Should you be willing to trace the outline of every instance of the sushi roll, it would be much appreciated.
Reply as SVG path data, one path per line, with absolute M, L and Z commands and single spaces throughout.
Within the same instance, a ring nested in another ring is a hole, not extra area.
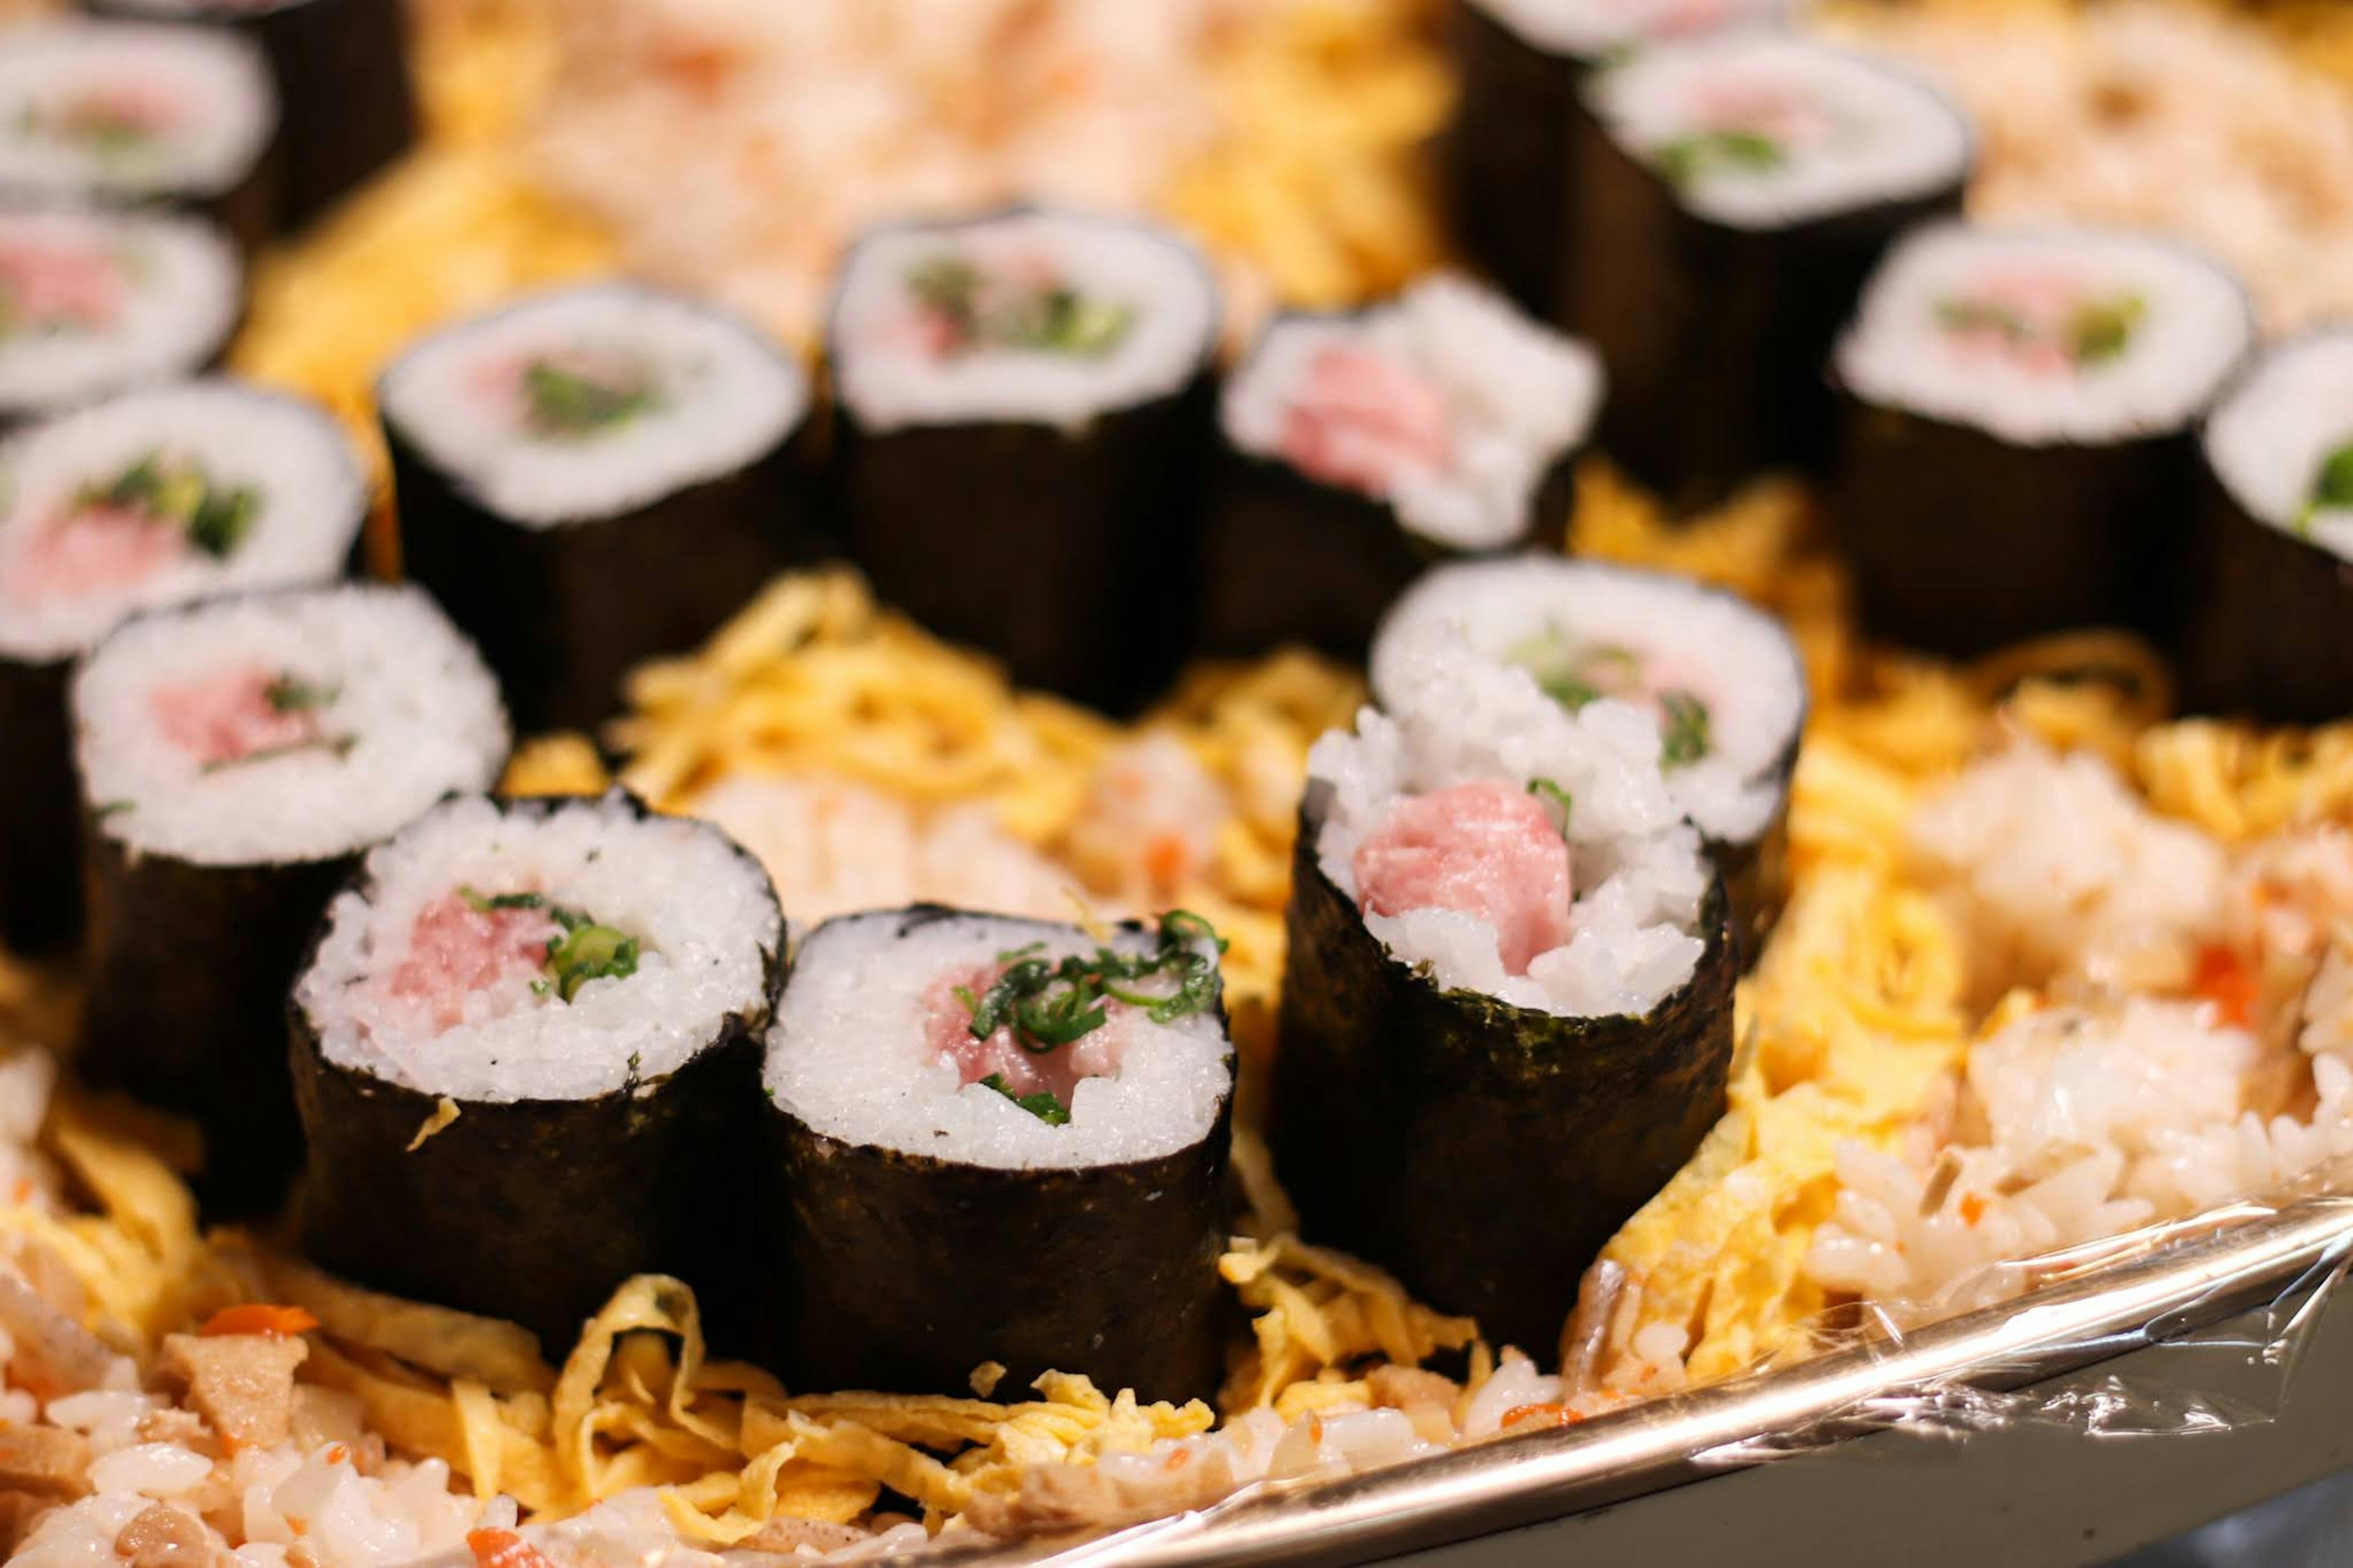
M 1304 643 L 1345 660 L 1362 661 L 1379 613 L 1431 561 L 1564 542 L 1574 500 L 1574 468 L 1603 393 L 1599 363 L 1587 348 L 1521 316 L 1497 295 L 1454 277 L 1423 280 L 1398 299 L 1353 316 L 1284 316 L 1272 323 L 1226 386 L 1220 416 L 1226 447 L 1204 528 L 1197 651 L 1215 657 L 1257 657 L 1283 643 Z
M 1219 322 L 1219 302 L 1203 258 L 1172 232 L 1128 220 L 1019 209 L 966 220 L 883 228 L 860 238 L 845 261 L 829 310 L 826 342 L 839 410 L 834 484 L 850 554 L 881 595 L 940 634 L 974 644 L 1004 661 L 1016 681 L 1114 710 L 1153 695 L 1174 671 L 1195 516 L 1194 476 L 1208 436 L 1210 363 Z
M 1563 305 L 1567 252 L 1567 216 L 1575 200 L 1571 147 L 1592 128 L 1581 91 L 1590 74 L 1657 41 L 1775 19 L 1794 8 L 1794 0 L 1464 0 L 1451 8 L 1447 40 L 1458 83 L 1453 118 L 1440 142 L 1440 166 L 1451 224 L 1460 253 L 1533 316 L 1555 321 Z
M 301 1198 L 302 1247 L 321 1266 L 377 1289 L 520 1322 L 559 1361 L 616 1286 L 638 1272 L 679 1272 L 697 1286 L 739 1199 L 723 1191 L 749 1122 L 759 1048 L 783 974 L 784 925 L 774 890 L 756 861 L 709 823 L 656 816 L 620 794 L 509 803 L 463 796 L 438 805 L 374 851 L 332 904 L 292 992 L 293 1076 L 308 1146 Z
M 1444 566 L 1428 574 L 1402 596 L 1383 621 L 1371 658 L 1372 693 L 1383 706 L 1406 703 L 1434 666 L 1468 659 L 1535 688 L 1568 716 L 1608 698 L 1651 712 L 1661 734 L 1656 768 L 1674 804 L 1699 829 L 1723 872 L 1745 958 L 1752 963 L 1783 901 L 1788 799 L 1809 702 L 1803 665 L 1784 624 L 1733 595 L 1670 574 L 1553 556 L 1529 556 Z
M 280 226 L 289 231 L 306 226 L 411 147 L 417 136 L 418 114 L 401 0 L 82 0 L 86 9 L 102 16 L 199 24 L 238 34 L 259 48 L 268 64 L 280 106 Z
M 1683 1165 L 1726 1107 L 1737 946 L 1720 879 L 1660 774 L 1657 718 L 1630 702 L 1600 699 L 1570 714 L 1519 671 L 1454 660 L 1313 747 L 1295 853 L 1271 1110 L 1271 1149 L 1307 1235 L 1387 1266 L 1419 1300 L 1476 1318 L 1486 1339 L 1550 1360 L 1585 1268 L 1612 1233 Z
M 1577 142 L 1574 267 L 1564 321 L 1599 350 L 1612 385 L 1600 432 L 1602 446 L 1633 476 L 1683 510 L 1708 505 L 1763 468 L 1820 466 L 1829 449 L 1832 404 L 1824 363 L 1866 277 L 1895 236 L 1923 219 L 1958 209 L 1971 159 L 1971 137 L 1960 113 L 1936 92 L 1894 68 L 1789 34 L 1749 31 L 1652 49 L 1595 78 L 1587 90 L 1596 127 Z
M 254 47 L 231 34 L 158 25 L 84 21 L 23 26 L 0 37 L 0 197 L 16 203 L 65 201 L 183 208 L 216 222 L 248 258 L 269 237 L 275 216 L 274 167 L 269 156 L 277 120 L 276 98 L 264 62 Z
M 358 458 L 332 418 L 310 405 L 220 379 L 128 395 L 29 429 L 0 447 L 10 491 L 0 506 L 0 733 L 7 736 L 7 764 L 0 769 L 0 944 L 24 952 L 71 942 L 81 931 L 80 837 L 67 688 L 72 663 L 133 612 L 236 591 L 325 581 L 339 575 L 361 530 L 368 498 Z
M 2186 705 L 2194 710 L 2243 712 L 2274 722 L 2329 723 L 2353 714 L 2353 324 L 2315 331 L 2274 349 L 2233 387 L 2205 425 L 2201 445 L 2207 471 L 2183 609 L 2180 668 Z
M 2188 541 L 2196 479 L 2193 426 L 2253 342 L 2246 298 L 2228 273 L 2168 240 L 2094 229 L 2015 229 L 1957 223 L 1931 226 L 1904 241 L 1874 277 L 1837 350 L 1834 368 L 1846 406 L 1835 494 L 1866 627 L 1915 647 L 1961 657 L 2071 626 L 2114 624 L 2159 630 Z
M 618 708 L 623 675 L 641 660 L 699 644 L 777 571 L 820 554 L 807 492 L 808 386 L 803 370 L 744 321 L 697 302 L 625 284 L 562 289 L 433 335 L 412 348 L 382 378 L 378 404 L 392 456 L 405 572 L 429 588 L 487 653 L 522 729 L 593 726 Z
M 450 791 L 487 788 L 502 767 L 511 737 L 493 682 L 479 656 L 421 591 L 356 584 L 218 599 L 140 616 L 114 633 L 86 661 L 73 683 L 76 752 L 88 821 L 84 845 L 91 890 L 90 989 L 79 1065 L 89 1081 L 191 1118 L 205 1131 L 206 1157 L 198 1189 L 212 1213 L 260 1213 L 274 1206 L 294 1168 L 300 1144 L 287 1069 L 284 1000 L 321 912 L 360 854 Z
M 777 1226 L 772 1304 L 779 1368 L 793 1386 L 965 1393 L 974 1369 L 994 1360 L 1016 1390 L 1048 1370 L 1086 1374 L 1102 1388 L 1175 1400 L 1212 1395 L 1224 1371 L 1224 1292 L 1216 1269 L 1226 1230 L 1225 1190 L 1234 1068 L 1223 1012 L 1217 938 L 1198 918 L 1172 911 L 1153 930 L 1124 924 L 1097 940 L 1073 926 L 923 907 L 839 917 L 802 942 L 768 1044 L 764 1079 L 772 1184 L 760 1202 Z
M 0 211 L 0 431 L 128 391 L 193 374 L 218 363 L 241 318 L 243 279 L 233 247 L 216 226 L 195 218 L 146 212 L 20 208 Z

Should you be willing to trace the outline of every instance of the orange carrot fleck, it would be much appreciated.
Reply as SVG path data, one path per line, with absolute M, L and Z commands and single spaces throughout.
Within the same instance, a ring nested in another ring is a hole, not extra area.
M 1565 1405 L 1556 1403 L 1539 1403 L 1513 1407 L 1503 1415 L 1501 1426 L 1506 1429 L 1523 1426 L 1568 1426 L 1581 1422 L 1585 1417 Z
M 556 1568 L 553 1561 L 514 1531 L 501 1529 L 483 1529 L 468 1532 L 466 1542 L 480 1568 Z
M 1961 1198 L 1957 1206 L 1959 1214 L 1966 1225 L 1973 1227 L 1978 1224 L 1988 1206 L 1983 1195 L 1974 1193 L 1965 1193 Z
M 2258 976 L 2239 952 L 2225 944 L 2211 943 L 2200 950 L 2191 987 L 2199 997 L 2212 1004 L 2222 1021 L 2236 1027 L 2249 1027 L 2253 1024 L 2260 987 Z
M 1187 847 L 1180 836 L 1171 834 L 1157 837 L 1150 841 L 1145 858 L 1145 869 L 1156 886 L 1174 886 L 1181 879 L 1190 857 Z
M 298 1307 L 259 1303 L 248 1303 L 226 1308 L 215 1313 L 200 1329 L 200 1334 L 206 1337 L 260 1334 L 292 1337 L 319 1327 L 318 1320 L 310 1312 Z

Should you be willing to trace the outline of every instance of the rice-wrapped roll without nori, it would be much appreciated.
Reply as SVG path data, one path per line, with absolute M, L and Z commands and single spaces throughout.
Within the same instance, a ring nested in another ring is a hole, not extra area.
M 994 1360 L 1014 1391 L 1050 1369 L 1087 1375 L 1107 1392 L 1131 1387 L 1145 1399 L 1211 1396 L 1224 1373 L 1223 1289 L 1216 1267 L 1223 1242 L 1234 1058 L 1225 1028 L 1216 937 L 1198 918 L 1171 912 L 1155 931 L 1122 925 L 1100 943 L 1074 926 L 920 907 L 829 920 L 801 942 L 769 1042 L 765 1078 L 773 1184 L 759 1200 L 776 1225 L 773 1307 L 780 1369 L 793 1386 L 968 1393 L 973 1371 Z
M 206 25 L 235 31 L 257 45 L 267 59 L 281 106 L 278 144 L 280 226 L 290 230 L 308 224 L 414 144 L 418 119 L 401 0 L 83 0 L 84 8 L 98 14 Z
M 881 595 L 943 636 L 974 644 L 1006 662 L 1014 679 L 1112 710 L 1154 696 L 1176 668 L 1196 521 L 1196 472 L 1209 433 L 1209 367 L 1220 316 L 1205 260 L 1173 232 L 1125 219 L 1020 209 L 966 220 L 886 227 L 862 237 L 845 260 L 829 309 L 826 344 L 838 404 L 833 485 L 851 556 Z
M 1216 657 L 1255 657 L 1284 643 L 1306 643 L 1342 659 L 1362 661 L 1380 612 L 1431 561 L 1564 542 L 1574 500 L 1574 468 L 1602 395 L 1602 374 L 1589 350 L 1519 315 L 1500 297 L 1455 277 L 1423 280 L 1398 300 L 1353 315 L 1279 317 L 1227 384 L 1220 418 L 1226 444 L 1205 521 L 1196 651 Z
M 1936 652 L 1964 656 L 2064 628 L 2109 623 L 2153 628 L 2162 623 L 2186 546 L 2196 481 L 2192 426 L 2253 341 L 2249 307 L 2232 277 L 2189 250 L 2149 236 L 2088 229 L 2019 229 L 1957 223 L 1931 226 L 1905 240 L 1874 277 L 1836 352 L 1835 373 L 1846 405 L 1835 496 L 1866 626 L 1879 635 Z
M 275 217 L 276 188 L 270 146 L 277 118 L 275 93 L 260 55 L 247 41 L 224 32 L 147 24 L 85 21 L 30 25 L 11 29 L 0 42 L 0 196 L 16 202 L 76 200 L 108 205 L 156 205 L 184 208 L 218 223 L 248 258 L 269 237 Z
M 1972 150 L 1961 114 L 1937 93 L 1896 68 L 1782 32 L 1751 30 L 1652 49 L 1596 77 L 1586 90 L 1595 121 L 1576 144 L 1573 274 L 1564 321 L 1596 344 L 1611 379 L 1600 444 L 1635 477 L 1681 510 L 1707 506 L 1763 468 L 1820 465 L 1829 450 L 1832 406 L 1824 362 L 1866 276 L 1898 233 L 1925 217 L 1958 210 Z
M 437 807 L 374 851 L 333 904 L 293 991 L 294 1078 L 309 1148 L 301 1202 L 302 1247 L 321 1266 L 378 1289 L 521 1322 L 558 1362 L 616 1285 L 641 1271 L 677 1272 L 718 1300 L 707 1269 L 741 1200 L 725 1190 L 749 1125 L 760 1047 L 783 975 L 784 926 L 774 890 L 757 862 L 711 824 L 656 815 L 617 793 L 505 803 L 465 796 Z
M 1299 1207 L 1303 1233 L 1389 1268 L 1419 1300 L 1476 1318 L 1487 1340 L 1551 1360 L 1583 1270 L 1617 1227 L 1680 1169 L 1725 1108 L 1737 947 L 1720 879 L 1660 775 L 1658 720 L 1648 710 L 1604 698 L 1568 714 L 1517 671 L 1454 661 L 1312 749 L 1293 869 L 1270 1134 L 1280 1176 Z
M 0 733 L 7 737 L 7 764 L 0 767 L 0 944 L 28 952 L 72 941 L 81 931 L 80 832 L 67 689 L 72 662 L 132 612 L 239 590 L 324 581 L 339 575 L 361 528 L 368 500 L 358 459 L 333 418 L 312 405 L 222 379 L 132 395 L 23 432 L 0 450 L 11 489 L 0 512 Z
M 355 584 L 220 599 L 142 616 L 115 632 L 86 662 L 73 683 L 77 754 L 90 820 L 85 847 L 92 892 L 90 994 L 79 1067 L 90 1082 L 193 1118 L 206 1132 L 206 1164 L 197 1187 L 212 1213 L 263 1213 L 275 1206 L 301 1148 L 287 1069 L 284 998 L 322 911 L 361 853 L 451 791 L 487 788 L 503 765 L 511 735 L 491 679 L 476 652 L 419 590 Z
M 1567 218 L 1577 195 L 1571 174 L 1571 147 L 1591 126 L 1581 91 L 1590 72 L 1657 41 L 1776 17 L 1794 8 L 1793 0 L 1465 0 L 1451 8 L 1447 38 L 1458 81 L 1452 120 L 1440 142 L 1440 166 L 1452 232 L 1462 256 L 1538 319 L 1555 320 L 1563 307 L 1567 272 L 1576 258 L 1567 251 Z
M 1754 962 L 1785 893 L 1786 820 L 1790 784 L 1809 706 L 1804 667 L 1784 624 L 1735 595 L 1676 575 L 1591 562 L 1534 555 L 1440 567 L 1428 574 L 1401 597 L 1381 624 L 1369 663 L 1376 702 L 1408 704 L 1438 665 L 1467 659 L 1527 681 L 1570 716 L 1606 697 L 1652 711 L 1660 731 L 1659 768 L 1672 802 L 1700 830 L 1723 872 L 1746 961 Z
M 2207 472 L 2189 568 L 2179 591 L 2179 663 L 2185 705 L 2193 710 L 2240 712 L 2274 722 L 2323 723 L 2353 716 L 2353 325 L 2334 325 L 2272 349 L 2230 392 L 2205 424 L 2202 445 Z
M 698 645 L 779 570 L 823 554 L 808 498 L 808 385 L 801 367 L 738 318 L 694 301 L 632 286 L 603 285 L 557 290 L 438 332 L 410 349 L 382 379 L 378 400 L 395 472 L 404 565 L 485 649 L 522 730 L 592 726 L 619 708 L 624 674 L 645 658 Z

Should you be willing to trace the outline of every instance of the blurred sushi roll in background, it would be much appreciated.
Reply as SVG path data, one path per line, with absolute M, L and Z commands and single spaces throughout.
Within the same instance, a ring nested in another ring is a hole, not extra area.
M 1447 213 L 1459 252 L 1533 316 L 1560 320 L 1570 254 L 1567 219 L 1576 199 L 1571 147 L 1592 128 L 1582 91 L 1590 74 L 1659 40 L 1776 18 L 1796 8 L 1794 0 L 1465 0 L 1449 8 L 1447 47 L 1457 74 L 1455 110 L 1440 148 Z
M 83 0 L 84 9 L 100 16 L 203 24 L 239 35 L 259 48 L 269 69 L 279 105 L 277 216 L 283 229 L 305 226 L 412 146 L 417 138 L 418 113 L 401 0 Z
M 1551 1362 L 1580 1276 L 1606 1240 L 1680 1168 L 1725 1109 L 1738 946 L 1720 878 L 1660 772 L 1660 718 L 1643 705 L 1603 697 L 1570 710 L 1516 668 L 1451 659 L 1436 664 L 1313 748 L 1294 859 L 1271 1117 L 1272 1152 L 1307 1236 L 1388 1267 L 1419 1301 L 1475 1317 L 1488 1340 Z
M 1764 468 L 1819 466 L 1829 449 L 1832 404 L 1824 363 L 1864 280 L 1894 237 L 1923 218 L 1958 211 L 1973 151 L 1963 115 L 1938 93 L 1897 68 L 1787 33 L 1757 29 L 1653 48 L 1595 76 L 1585 90 L 1593 115 L 1576 142 L 1570 247 L 1575 258 L 1562 320 L 1599 351 L 1611 383 L 1600 442 L 1627 470 L 1680 510 L 1708 505 Z
M 0 943 L 24 952 L 72 942 L 81 932 L 80 830 L 68 689 L 72 663 L 132 612 L 243 590 L 322 582 L 339 575 L 361 529 L 368 497 L 358 459 L 340 428 L 323 409 L 219 379 L 132 395 L 28 429 L 0 449 L 10 489 L 0 515 L 0 733 L 6 736 L 7 766 L 0 769 Z
M 793 1386 L 969 1394 L 975 1369 L 997 1361 L 1008 1393 L 1053 1369 L 1155 1400 L 1212 1396 L 1224 1372 L 1224 1298 L 1216 1265 L 1227 1229 L 1226 1184 L 1235 1058 L 1226 1028 L 1216 934 L 1199 918 L 1172 911 L 1153 930 L 1125 924 L 1096 938 L 1074 926 L 923 907 L 828 920 L 802 942 L 768 1046 L 765 1075 L 772 1185 L 754 1201 L 775 1221 L 776 1364 Z
M 1496 293 L 1456 277 L 1424 280 L 1395 300 L 1351 315 L 1284 315 L 1271 324 L 1225 387 L 1220 418 L 1225 447 L 1205 521 L 1197 652 L 1215 657 L 1256 657 L 1286 643 L 1305 643 L 1342 659 L 1362 662 L 1381 611 L 1432 561 L 1564 542 L 1574 501 L 1574 469 L 1604 395 L 1601 369 L 1588 348 L 1523 316 Z
M 777 571 L 823 553 L 808 499 L 809 388 L 804 370 L 745 321 L 702 304 L 628 284 L 560 289 L 438 332 L 411 348 L 382 378 L 378 405 L 393 460 L 404 571 L 435 595 L 491 658 L 521 728 L 590 727 L 619 709 L 624 674 L 648 658 L 698 645 Z
M 759 863 L 709 823 L 656 815 L 617 793 L 502 804 L 474 795 L 443 803 L 372 852 L 335 899 L 293 989 L 294 1079 L 308 1146 L 300 1207 L 305 1250 L 323 1266 L 375 1288 L 522 1322 L 557 1355 L 618 1284 L 639 1272 L 680 1273 L 707 1293 L 713 1281 L 694 1264 L 728 1250 L 744 1201 L 726 1182 L 749 1125 L 759 1048 L 784 972 L 784 918 Z
M 196 1187 L 214 1214 L 273 1212 L 299 1158 L 300 1139 L 287 1069 L 284 998 L 326 901 L 365 850 L 451 791 L 486 789 L 503 767 L 511 735 L 493 682 L 477 653 L 421 591 L 356 584 L 221 599 L 140 616 L 115 633 L 85 662 L 73 685 L 77 755 L 89 821 L 85 847 L 91 890 L 90 992 L 79 1066 L 90 1082 L 192 1118 L 206 1133 L 206 1162 Z
M 1003 660 L 1016 680 L 1116 711 L 1157 693 L 1176 669 L 1195 539 L 1198 466 L 1208 447 L 1219 303 L 1204 259 L 1172 231 L 1132 220 L 1049 210 L 1015 210 L 976 218 L 883 228 L 861 237 L 845 261 L 828 312 L 826 342 L 838 412 L 834 487 L 850 555 L 881 595 L 943 635 L 970 643 Z
M 2274 348 L 2232 389 L 2205 425 L 2202 446 L 2208 477 L 2180 607 L 2184 703 L 2194 710 L 2241 712 L 2274 721 L 2324 723 L 2353 712 L 2353 325 L 2316 331 Z
M 276 97 L 264 61 L 251 45 L 229 33 L 166 26 L 84 21 L 29 25 L 10 30 L 0 51 L 0 197 L 16 203 L 73 201 L 111 205 L 174 206 L 213 220 L 248 258 L 271 233 L 277 205 L 271 147 L 277 122 Z
M 2162 631 L 2185 560 L 2196 489 L 2194 426 L 2254 340 L 2250 307 L 2234 279 L 2199 255 L 2160 238 L 2092 229 L 2010 229 L 1957 223 L 1933 226 L 1906 239 L 1874 277 L 1836 352 L 1835 374 L 1846 402 L 1835 500 L 1852 562 L 1864 625 L 1875 634 L 1929 650 L 1964 656 L 2063 628 L 2113 624 Z
M 1374 699 L 1384 706 L 1409 704 L 1435 668 L 1467 660 L 1535 686 L 1568 718 L 1606 699 L 1652 713 L 1660 734 L 1656 768 L 1674 804 L 1700 830 L 1724 876 L 1745 959 L 1752 963 L 1783 900 L 1788 793 L 1809 705 L 1805 671 L 1786 626 L 1738 596 L 1674 575 L 1546 554 L 1438 567 L 1409 589 L 1386 616 L 1371 653 Z
M 199 219 L 160 213 L 60 208 L 0 208 L 0 430 L 131 390 L 193 374 L 218 364 L 243 315 L 243 275 L 233 247 L 217 226 Z

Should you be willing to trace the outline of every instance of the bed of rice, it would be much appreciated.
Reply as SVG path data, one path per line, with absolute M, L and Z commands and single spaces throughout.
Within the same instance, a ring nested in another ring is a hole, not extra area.
M 0 141 L 0 186 L 16 195 L 60 198 L 94 186 L 131 195 L 218 195 L 236 186 L 263 153 L 276 123 L 275 93 L 258 50 L 227 31 L 192 31 L 135 23 L 33 23 L 10 33 L 9 48 L 0 59 L 0 121 L 9 131 Z M 151 94 L 182 117 L 153 145 L 98 151 L 44 132 L 45 117 L 71 110 L 80 95 L 111 89 Z
M 2242 508 L 2260 521 L 2306 537 L 2353 563 L 2353 508 L 2320 507 L 2306 514 L 2306 501 L 2328 457 L 2353 437 L 2353 327 L 2314 331 L 2271 350 L 2228 395 L 2206 422 L 2203 446 L 2211 468 Z
M 1711 26 L 1718 18 L 1764 25 L 1782 18 L 1799 8 L 1799 0 L 1729 0 L 1695 5 L 1688 0 L 1475 0 L 1481 8 L 1536 47 L 1582 60 L 1597 59 L 1650 39 L 1670 37 L 1696 26 Z

